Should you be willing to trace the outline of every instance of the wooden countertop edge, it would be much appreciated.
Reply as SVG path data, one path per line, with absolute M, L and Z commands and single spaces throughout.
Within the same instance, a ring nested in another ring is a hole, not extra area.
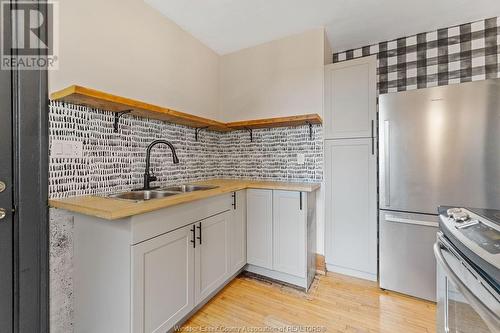
M 115 220 L 142 214 L 177 205 L 191 202 L 227 193 L 245 189 L 253 189 L 288 190 L 292 191 L 313 192 L 320 188 L 320 183 L 293 183 L 277 182 L 255 181 L 234 181 L 233 185 L 229 181 L 223 180 L 207 181 L 195 182 L 197 183 L 218 185 L 220 187 L 210 190 L 179 194 L 175 196 L 140 202 L 135 202 L 96 196 L 83 196 L 60 199 L 49 199 L 49 207 L 67 210 L 72 212 L 96 217 L 108 220 Z M 98 206 L 105 207 L 109 200 L 119 207 L 106 209 Z M 94 203 L 85 202 L 89 200 Z M 228 181 L 228 185 L 223 183 Z

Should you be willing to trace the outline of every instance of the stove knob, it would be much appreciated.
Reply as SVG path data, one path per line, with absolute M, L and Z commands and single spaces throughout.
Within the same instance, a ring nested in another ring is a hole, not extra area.
M 453 214 L 453 218 L 456 222 L 461 223 L 466 221 L 469 220 L 469 216 L 468 214 L 464 212 L 460 212 L 460 213 Z
M 451 208 L 447 210 L 447 213 L 448 217 L 453 217 L 454 215 L 455 214 L 463 212 L 461 208 Z

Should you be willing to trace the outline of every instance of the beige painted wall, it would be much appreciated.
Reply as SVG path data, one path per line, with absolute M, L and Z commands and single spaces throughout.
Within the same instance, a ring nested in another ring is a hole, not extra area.
M 284 116 L 312 113 L 322 114 L 323 96 L 324 35 L 324 28 L 309 31 L 242 50 L 222 56 L 220 62 L 220 119 L 224 121 L 232 121 Z
M 324 29 L 316 29 L 232 53 L 221 57 L 140 0 L 65 0 L 60 2 L 60 31 L 59 70 L 49 72 L 49 92 L 60 90 L 72 84 L 76 84 L 221 121 L 233 121 L 314 113 L 322 114 L 323 102 L 323 66 L 332 55 L 324 35 Z M 318 252 L 323 253 L 324 236 L 323 231 L 323 190 L 318 195 Z
M 49 72 L 49 92 L 56 91 L 72 84 L 77 84 L 167 107 L 201 116 L 218 119 L 218 94 L 219 56 L 214 52 L 140 0 L 59 0 L 60 12 L 60 31 L 59 70 Z
M 324 65 L 327 65 L 333 63 L 333 52 L 325 31 L 324 34 L 324 42 L 323 46 L 324 56 Z

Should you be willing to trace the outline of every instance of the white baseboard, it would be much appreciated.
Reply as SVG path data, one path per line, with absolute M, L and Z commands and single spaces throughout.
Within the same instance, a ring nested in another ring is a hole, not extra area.
M 271 270 L 257 266 L 249 264 L 245 267 L 246 271 L 260 275 L 270 278 L 274 280 L 282 281 L 296 286 L 306 289 L 308 288 L 307 283 L 307 277 L 302 278 L 288 274 Z
M 327 271 L 337 273 L 354 277 L 377 282 L 377 274 L 369 273 L 352 269 L 330 264 L 326 264 Z

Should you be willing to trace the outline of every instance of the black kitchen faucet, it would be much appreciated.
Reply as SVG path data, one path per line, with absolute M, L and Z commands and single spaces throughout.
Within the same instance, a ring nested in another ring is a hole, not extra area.
M 144 183 L 143 188 L 139 189 L 142 190 L 149 190 L 154 189 L 150 186 L 150 182 L 158 180 L 156 176 L 150 174 L 150 157 L 151 151 L 154 146 L 158 144 L 164 144 L 168 146 L 171 150 L 172 151 L 173 163 L 178 165 L 179 161 L 179 160 L 176 153 L 175 147 L 169 142 L 165 140 L 153 140 L 155 141 L 151 142 L 147 148 L 146 157 L 146 164 L 144 176 Z

